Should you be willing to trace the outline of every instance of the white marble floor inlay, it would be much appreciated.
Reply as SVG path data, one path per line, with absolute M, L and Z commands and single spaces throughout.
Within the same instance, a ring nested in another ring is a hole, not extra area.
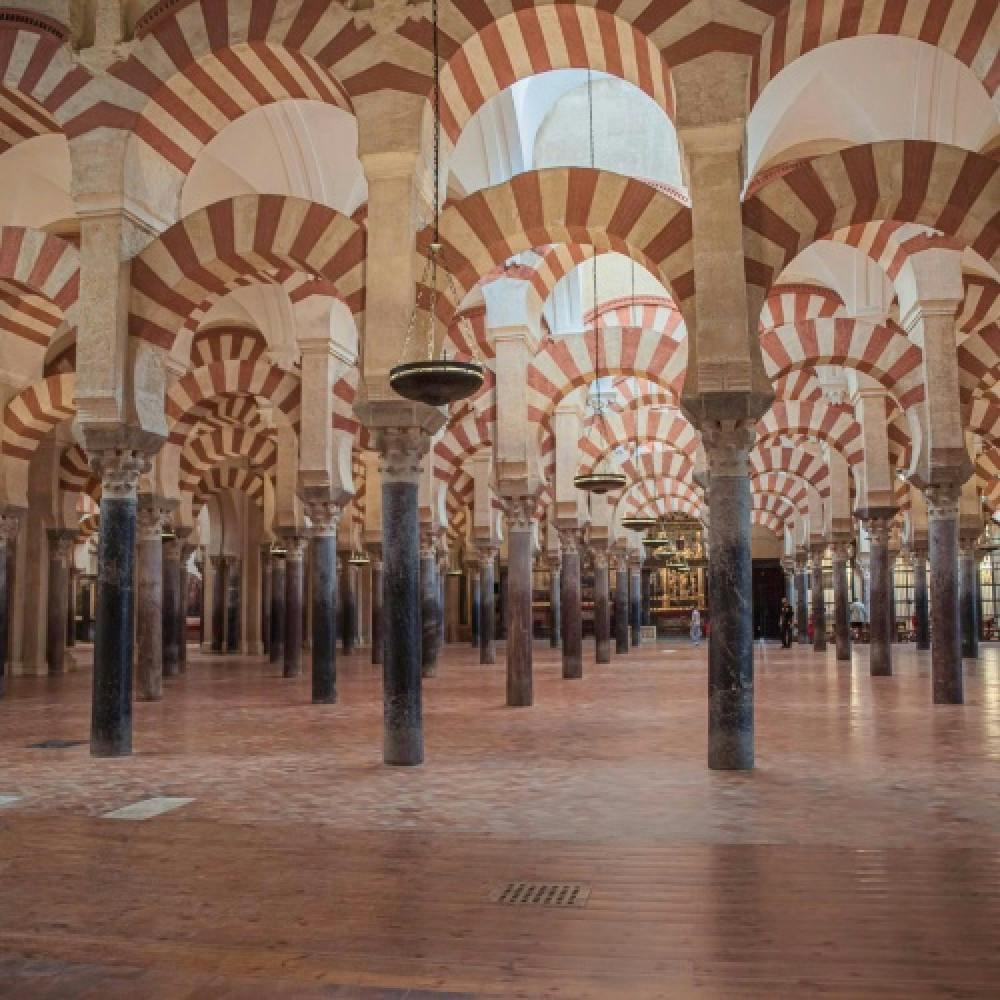
M 195 799 L 184 797 L 151 797 L 103 814 L 102 818 L 126 820 L 146 820 L 163 814 L 191 803 Z
M 21 796 L 10 794 L 0 794 L 0 808 L 14 803 L 21 800 Z

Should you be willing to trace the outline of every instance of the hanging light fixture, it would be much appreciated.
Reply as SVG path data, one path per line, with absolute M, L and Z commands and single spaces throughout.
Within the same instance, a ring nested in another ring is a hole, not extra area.
M 648 516 L 636 516 L 624 516 L 621 521 L 622 527 L 628 530 L 637 532 L 644 531 L 656 526 L 657 522 L 656 518 Z
M 415 361 L 402 361 L 389 371 L 389 384 L 392 389 L 405 398 L 432 406 L 442 406 L 466 398 L 476 392 L 484 383 L 484 368 L 477 360 L 463 361 L 448 357 L 446 348 L 442 347 L 440 357 L 435 357 L 439 272 L 443 272 L 454 302 L 458 305 L 458 297 L 453 278 L 444 263 L 444 254 L 440 231 L 440 155 L 441 133 L 440 44 L 438 0 L 432 0 L 434 108 L 433 185 L 433 236 L 403 347 L 402 358 L 406 358 L 419 321 L 421 298 L 424 294 L 427 316 L 426 357 Z M 476 340 L 463 317 L 460 322 L 473 350 Z
M 603 427 L 605 442 L 609 440 L 607 416 L 602 384 L 602 342 L 598 311 L 598 255 L 595 251 L 592 264 L 592 319 L 595 349 L 595 382 L 597 389 L 591 428 Z M 610 449 L 594 466 L 590 472 L 574 476 L 574 487 L 598 495 L 621 489 L 626 485 L 626 476 L 619 471 L 614 455 L 614 450 Z M 588 67 L 587 78 L 590 164 L 591 168 L 595 168 L 595 141 L 592 72 Z
M 359 550 L 355 550 L 348 559 L 348 564 L 354 566 L 364 566 L 370 564 L 370 560 L 366 554 Z

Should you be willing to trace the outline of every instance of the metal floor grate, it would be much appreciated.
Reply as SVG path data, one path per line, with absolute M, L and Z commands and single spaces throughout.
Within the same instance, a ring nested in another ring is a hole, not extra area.
M 28 749 L 61 749 L 84 745 L 89 741 L 83 740 L 52 739 L 28 745 Z
M 490 901 L 506 905 L 560 907 L 585 907 L 591 892 L 590 884 L 583 883 L 562 883 L 528 882 L 514 881 L 494 888 L 490 894 Z

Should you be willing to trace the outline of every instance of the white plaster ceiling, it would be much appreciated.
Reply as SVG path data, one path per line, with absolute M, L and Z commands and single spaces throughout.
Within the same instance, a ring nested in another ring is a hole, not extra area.
M 75 218 L 76 212 L 69 193 L 71 182 L 71 166 L 68 142 L 62 134 L 47 134 L 18 143 L 0 156 L 0 215 L 5 225 L 31 227 L 41 229 Z

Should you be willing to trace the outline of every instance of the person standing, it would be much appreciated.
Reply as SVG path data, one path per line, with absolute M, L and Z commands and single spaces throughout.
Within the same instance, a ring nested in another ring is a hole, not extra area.
M 791 648 L 792 644 L 794 616 L 795 617 L 794 609 L 786 597 L 782 601 L 779 617 L 782 648 Z
M 702 636 L 702 630 L 700 612 L 697 608 L 692 611 L 690 626 L 690 634 L 692 641 L 696 644 L 700 643 Z

